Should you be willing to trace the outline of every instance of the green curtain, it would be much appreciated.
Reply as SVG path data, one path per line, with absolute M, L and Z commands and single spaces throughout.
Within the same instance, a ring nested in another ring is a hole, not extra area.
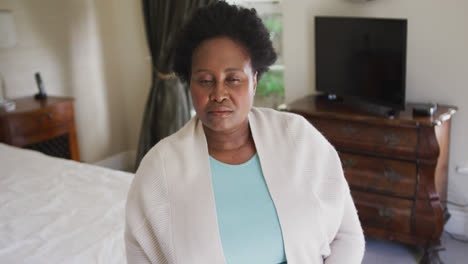
M 158 141 L 170 135 L 175 132 L 185 124 L 190 118 L 191 100 L 187 85 L 183 83 L 171 73 L 172 63 L 174 55 L 173 46 L 173 41 L 176 34 L 187 18 L 189 18 L 193 11 L 200 7 L 218 0 L 142 0 L 147 39 L 152 56 L 153 71 L 152 84 L 148 100 L 147 99 L 139 140 L 136 163 L 136 169 L 142 158 Z

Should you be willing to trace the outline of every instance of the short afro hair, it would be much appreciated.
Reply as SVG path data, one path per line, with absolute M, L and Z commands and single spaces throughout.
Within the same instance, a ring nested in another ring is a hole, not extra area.
M 257 78 L 259 81 L 261 77 L 277 59 L 277 56 L 270 39 L 268 30 L 257 15 L 256 9 L 249 9 L 228 4 L 222 0 L 198 9 L 182 28 L 175 40 L 175 52 L 173 68 L 174 72 L 179 76 L 181 80 L 189 82 L 191 74 L 192 56 L 194 51 L 203 41 L 219 37 L 227 37 L 241 44 L 248 52 L 254 72 L 257 72 Z

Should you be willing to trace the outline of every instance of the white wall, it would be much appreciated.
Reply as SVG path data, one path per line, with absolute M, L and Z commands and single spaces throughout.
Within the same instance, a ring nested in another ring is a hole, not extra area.
M 75 97 L 75 110 L 81 159 L 87 162 L 93 162 L 122 151 L 136 148 L 145 101 L 150 87 L 151 65 L 147 58 L 149 53 L 147 49 L 141 10 L 141 1 L 109 0 L 70 0 L 66 1 L 56 0 L 0 0 L 0 9 L 12 10 L 17 32 L 17 45 L 12 48 L 0 48 L 0 72 L 4 79 L 7 99 L 33 95 L 37 90 L 33 75 L 37 71 L 41 72 L 48 95 Z
M 114 121 L 121 120 L 120 130 L 125 131 L 125 137 L 126 147 L 122 150 L 135 150 L 137 146 L 142 118 L 151 83 L 151 72 L 152 70 L 150 53 L 147 44 L 141 2 L 143 1 L 113 0 L 95 0 L 99 27 L 102 44 L 103 59 L 106 79 L 106 85 L 109 91 L 109 95 L 120 101 L 114 104 L 108 111 L 116 114 Z M 114 86 L 118 92 L 114 92 Z
M 284 45 L 286 100 L 290 102 L 307 94 L 313 93 L 315 89 L 314 46 L 314 16 L 321 15 L 379 17 L 402 18 L 408 19 L 407 78 L 407 101 L 420 102 L 436 102 L 458 106 L 459 110 L 454 117 L 452 123 L 448 195 L 449 200 L 464 204 L 468 204 L 468 175 L 458 174 L 455 170 L 456 166 L 468 166 L 468 141 L 464 139 L 468 133 L 468 26 L 468 17 L 465 13 L 468 9 L 468 1 L 462 0 L 449 0 L 445 1 L 435 0 L 376 0 L 364 3 L 354 3 L 349 0 L 283 0 L 284 35 Z M 451 229 L 460 233 L 468 234 L 468 210 L 449 206 L 454 215 L 464 215 L 464 219 L 449 221 L 448 225 L 457 225 Z M 462 223 L 453 221 L 465 221 Z

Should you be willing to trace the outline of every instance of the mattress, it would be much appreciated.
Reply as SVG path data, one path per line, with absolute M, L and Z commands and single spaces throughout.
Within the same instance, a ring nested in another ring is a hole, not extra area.
M 134 174 L 47 156 L 41 153 L 0 144 L 0 263 L 32 263 L 36 264 L 47 263 L 125 263 L 124 228 L 125 221 L 124 214 L 127 194 Z

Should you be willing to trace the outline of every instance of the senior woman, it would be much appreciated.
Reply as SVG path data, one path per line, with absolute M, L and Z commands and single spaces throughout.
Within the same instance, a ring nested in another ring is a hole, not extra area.
M 255 11 L 230 5 L 224 2 L 218 2 L 198 10 L 183 28 L 177 41 L 174 69 L 180 78 L 189 82 L 196 116 L 178 132 L 160 141 L 144 158 L 137 172 L 128 197 L 125 239 L 128 263 L 172 263 L 182 264 L 255 263 L 259 264 L 360 263 L 364 253 L 364 237 L 342 168 L 336 151 L 319 132 L 304 119 L 298 115 L 251 107 L 258 80 L 276 58 L 268 33 Z

